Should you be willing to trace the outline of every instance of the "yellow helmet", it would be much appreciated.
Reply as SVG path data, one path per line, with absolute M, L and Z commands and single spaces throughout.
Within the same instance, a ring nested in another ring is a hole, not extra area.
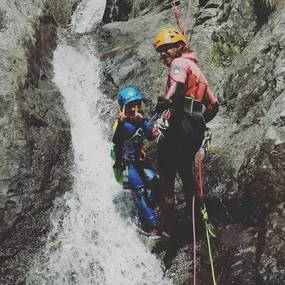
M 158 33 L 154 42 L 153 43 L 154 48 L 157 50 L 160 46 L 167 44 L 172 44 L 177 43 L 181 41 L 187 45 L 187 40 L 185 36 L 178 30 L 174 28 L 167 28 Z

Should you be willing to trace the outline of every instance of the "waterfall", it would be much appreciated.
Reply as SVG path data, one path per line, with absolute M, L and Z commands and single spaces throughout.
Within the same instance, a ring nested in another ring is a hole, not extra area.
M 110 103 L 99 91 L 99 73 L 100 63 L 96 55 L 92 35 L 82 35 L 72 46 L 66 39 L 73 35 L 69 35 L 61 39 L 55 52 L 53 63 L 55 75 L 53 79 L 64 97 L 65 109 L 70 119 L 73 149 L 74 153 L 74 166 L 73 171 L 74 181 L 72 189 L 61 198 L 56 201 L 54 212 L 51 217 L 53 227 L 48 237 L 45 248 L 36 259 L 27 277 L 27 285 L 68 285 L 89 285 L 93 284 L 108 285 L 129 285 L 156 284 L 171 285 L 172 281 L 164 277 L 161 263 L 143 242 L 129 222 L 128 216 L 131 212 L 131 206 L 115 205 L 114 200 L 118 203 L 123 203 L 118 197 L 123 193 L 120 185 L 116 183 L 112 171 L 112 162 L 109 156 L 111 144 L 107 140 L 104 134 L 108 125 L 99 118 L 102 105 Z M 94 24 L 96 17 L 92 18 L 89 14 L 91 10 L 98 15 L 99 3 L 104 4 L 99 0 L 87 0 L 78 9 L 72 19 L 73 24 L 70 33 L 89 31 Z M 82 15 L 89 15 L 88 19 Z

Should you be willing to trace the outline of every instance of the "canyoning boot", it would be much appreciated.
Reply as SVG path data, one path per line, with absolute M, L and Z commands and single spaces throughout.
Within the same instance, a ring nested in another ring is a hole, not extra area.
M 163 230 L 160 223 L 156 223 L 151 232 L 151 235 L 154 237 L 156 237 L 160 238 L 163 242 L 167 242 L 170 238 L 170 236 L 167 232 L 163 231 Z
M 157 239 L 156 243 L 152 250 L 152 253 L 154 253 L 158 254 L 162 252 L 163 251 L 167 251 L 167 250 L 171 243 L 169 242 L 173 239 L 172 238 L 167 232 L 160 229 L 155 232 L 156 235 L 159 236 L 159 239 Z

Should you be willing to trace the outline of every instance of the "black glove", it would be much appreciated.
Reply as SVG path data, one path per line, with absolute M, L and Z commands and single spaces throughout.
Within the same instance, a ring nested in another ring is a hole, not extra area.
M 155 110 L 157 113 L 161 113 L 170 108 L 171 104 L 171 101 L 167 99 L 162 99 L 164 100 L 159 101 L 156 106 Z

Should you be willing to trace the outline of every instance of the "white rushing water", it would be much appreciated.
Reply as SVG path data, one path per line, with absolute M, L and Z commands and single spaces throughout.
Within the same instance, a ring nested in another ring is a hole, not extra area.
M 63 219 L 59 219 L 59 215 L 54 213 L 52 217 L 53 229 L 50 234 L 44 251 L 35 263 L 28 276 L 26 285 L 69 285 L 73 284 L 84 285 L 96 284 L 105 285 L 144 285 L 156 284 L 171 285 L 172 281 L 163 277 L 163 272 L 160 261 L 156 258 L 139 238 L 134 228 L 131 227 L 123 213 L 118 212 L 118 208 L 124 208 L 124 205 L 115 205 L 114 200 L 123 193 L 121 187 L 115 182 L 112 171 L 112 162 L 109 156 L 111 144 L 106 141 L 104 134 L 107 126 L 99 119 L 101 102 L 105 100 L 98 89 L 99 83 L 99 61 L 96 56 L 91 36 L 82 36 L 75 46 L 70 46 L 63 40 L 59 44 L 55 53 L 53 62 L 55 74 L 54 80 L 64 97 L 66 111 L 70 118 L 74 156 L 74 183 L 72 191 L 66 194 L 64 198 L 67 209 Z M 73 19 L 74 30 L 89 30 L 89 26 L 95 24 L 88 20 L 88 26 L 83 18 L 75 15 Z M 98 3 L 102 4 L 102 0 L 90 0 L 80 7 L 98 13 Z M 86 12 L 78 9 L 82 15 Z M 121 202 L 117 198 L 117 204 Z

